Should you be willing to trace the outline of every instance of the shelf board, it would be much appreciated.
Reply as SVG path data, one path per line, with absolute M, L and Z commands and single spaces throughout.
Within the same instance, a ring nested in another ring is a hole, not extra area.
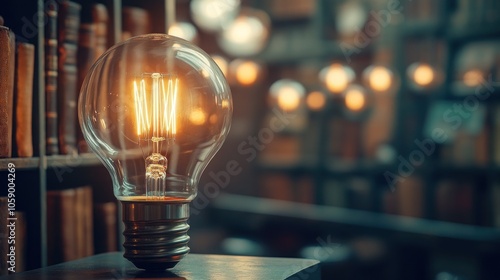
M 314 223 L 317 228 L 327 229 L 338 229 L 339 225 L 350 226 L 367 229 L 380 230 L 386 232 L 405 233 L 422 237 L 434 237 L 449 240 L 456 240 L 474 242 L 487 242 L 500 245 L 500 229 L 425 219 L 400 216 L 350 209 L 293 202 L 230 194 L 221 194 L 213 203 L 214 209 L 231 213 L 223 220 L 235 222 L 259 218 L 262 223 L 265 219 L 271 222 L 279 219 L 280 221 L 305 222 L 311 227 Z
M 412 21 L 406 22 L 402 24 L 401 29 L 402 36 L 410 37 L 413 36 L 423 36 L 436 35 L 440 34 L 443 30 L 444 25 L 442 21 L 436 20 L 424 20 L 422 21 Z
M 457 26 L 449 29 L 446 35 L 447 39 L 454 42 L 466 42 L 475 40 L 488 39 L 498 38 L 500 35 L 500 29 L 498 23 L 492 23 L 488 24 L 484 24 L 479 26 L 477 25 L 468 25 L 467 27 Z
M 14 164 L 16 169 L 35 169 L 39 167 L 39 163 L 40 159 L 37 157 L 32 157 L 28 158 L 8 158 L 0 159 L 0 170 L 3 171 L 8 169 L 8 165 L 9 163 L 13 163 Z
M 57 155 L 47 156 L 47 167 L 62 167 L 69 166 L 73 167 L 90 166 L 97 165 L 101 164 L 100 160 L 92 153 L 88 153 L 84 154 L 80 154 L 76 156 L 66 155 Z

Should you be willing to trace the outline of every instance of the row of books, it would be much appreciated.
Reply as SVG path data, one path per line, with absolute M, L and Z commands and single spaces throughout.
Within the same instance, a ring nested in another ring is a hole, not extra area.
M 45 66 L 44 73 L 40 75 L 45 81 L 46 150 L 46 155 L 88 153 L 88 147 L 81 132 L 77 117 L 77 104 L 79 91 L 88 70 L 95 61 L 113 43 L 108 40 L 110 32 L 110 13 L 105 5 L 98 3 L 83 3 L 64 0 L 60 1 L 49 1 L 45 6 L 45 23 L 44 58 Z M 0 68 L 0 92 L 3 101 L 0 105 L 2 116 L 0 123 L 0 157 L 33 157 L 33 90 L 35 55 L 35 45 L 26 43 L 16 43 L 15 35 L 0 19 L 0 60 L 2 64 Z M 145 9 L 134 7 L 123 7 L 123 26 L 122 39 L 151 32 L 150 17 Z
M 84 186 L 68 189 L 47 191 L 47 219 L 48 265 L 78 259 L 98 253 L 118 251 L 117 206 L 116 202 L 93 203 L 91 186 Z M 8 214 L 8 197 L 0 197 L 0 219 L 7 222 L 15 222 L 15 236 L 7 225 L 0 228 L 0 275 L 9 274 L 9 258 L 13 247 L 15 252 L 15 272 L 25 271 L 29 249 L 27 245 L 27 231 L 31 230 L 27 217 L 28 212 L 15 210 L 14 216 Z M 14 243 L 8 236 L 14 236 Z
M 438 179 L 436 183 L 431 186 L 433 201 L 426 201 L 427 183 L 421 176 L 413 175 L 398 181 L 393 190 L 386 184 L 379 184 L 363 176 L 348 176 L 336 178 L 324 178 L 319 190 L 314 179 L 311 175 L 293 175 L 277 172 L 268 172 L 260 175 L 259 192 L 263 197 L 304 203 L 316 203 L 314 196 L 319 194 L 322 199 L 322 204 L 330 206 L 383 213 L 411 217 L 424 218 L 429 208 L 433 214 L 433 219 L 451 222 L 484 226 L 500 227 L 500 182 L 492 182 L 488 188 L 479 188 L 484 184 L 473 178 L 455 178 L 445 177 Z
M 53 264 L 77 259 L 92 255 L 96 253 L 117 251 L 117 206 L 115 202 L 109 202 L 94 204 L 92 197 L 92 186 L 82 186 L 79 187 L 61 190 L 47 191 L 47 205 L 48 257 L 48 263 Z
M 57 154 L 75 154 L 79 152 L 87 152 L 88 148 L 81 132 L 77 119 L 77 107 L 78 93 L 88 70 L 94 62 L 108 47 L 107 40 L 109 15 L 107 8 L 101 4 L 94 4 L 84 9 L 78 3 L 70 1 L 51 1 L 47 3 L 45 12 L 47 21 L 45 33 L 45 79 L 46 119 L 46 153 L 50 155 Z
M 34 70 L 34 62 L 35 50 L 34 45 L 27 43 L 16 43 L 15 38 L 15 34 L 8 28 L 4 26 L 3 20 L 0 20 L 0 124 L 0 158 L 12 157 L 13 153 L 20 157 L 29 157 L 33 155 L 32 131 L 31 127 L 32 117 L 33 82 Z

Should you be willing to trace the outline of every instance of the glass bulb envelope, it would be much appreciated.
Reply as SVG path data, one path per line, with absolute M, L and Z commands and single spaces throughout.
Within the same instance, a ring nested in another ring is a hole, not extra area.
M 80 122 L 86 141 L 108 170 L 112 178 L 114 194 L 122 202 L 125 227 L 125 256 L 139 267 L 150 269 L 164 269 L 172 266 L 189 251 L 186 220 L 189 215 L 188 203 L 196 196 L 198 182 L 204 169 L 222 145 L 229 130 L 232 113 L 232 102 L 230 90 L 223 74 L 212 59 L 203 50 L 184 40 L 163 34 L 149 34 L 131 38 L 116 45 L 102 55 L 91 68 L 82 86 L 78 104 Z

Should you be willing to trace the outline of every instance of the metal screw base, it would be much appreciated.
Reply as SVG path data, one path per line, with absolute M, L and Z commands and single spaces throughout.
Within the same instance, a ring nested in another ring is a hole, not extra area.
M 189 203 L 181 203 L 143 202 L 136 202 L 122 201 L 123 211 L 123 220 L 125 227 L 123 234 L 125 238 L 124 246 L 125 250 L 124 257 L 133 263 L 137 268 L 149 270 L 164 270 L 174 267 L 190 250 L 187 244 L 190 238 L 187 234 L 189 227 L 187 223 L 189 216 Z

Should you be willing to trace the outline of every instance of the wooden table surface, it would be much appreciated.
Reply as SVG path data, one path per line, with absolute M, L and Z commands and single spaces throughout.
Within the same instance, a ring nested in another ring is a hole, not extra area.
M 189 254 L 172 269 L 164 272 L 152 273 L 137 269 L 134 265 L 125 259 L 120 252 L 111 253 L 101 254 L 74 261 L 59 264 L 35 270 L 9 275 L 0 279 L 24 279 L 69 280 L 110 279 L 148 279 L 209 280 L 227 280 L 254 279 L 264 280 L 287 279 L 299 280 L 304 279 L 313 280 L 320 279 L 319 261 L 307 259 L 283 258 L 254 257 L 240 256 L 214 255 Z

